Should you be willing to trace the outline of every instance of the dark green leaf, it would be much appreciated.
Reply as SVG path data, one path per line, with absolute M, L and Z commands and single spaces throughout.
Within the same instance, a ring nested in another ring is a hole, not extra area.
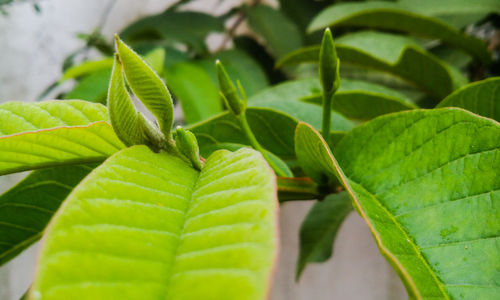
M 96 165 L 78 165 L 76 166 L 68 166 L 34 171 L 19 183 L 0 196 L 0 266 L 16 256 L 40 238 L 44 229 L 63 201 L 71 191 Z
M 456 91 L 444 99 L 443 101 L 439 103 L 437 107 L 460 107 L 483 116 L 500 121 L 500 77 L 494 77 L 481 81 L 472 83 Z
M 329 195 L 324 199 L 315 203 L 308 213 L 301 225 L 299 236 L 299 256 L 297 262 L 296 279 L 298 280 L 302 272 L 308 263 L 312 263 L 323 262 L 329 259 L 332 255 L 335 238 L 342 223 L 347 216 L 352 210 L 351 200 L 347 192 L 340 192 L 342 193 Z
M 254 32 L 262 36 L 270 50 L 276 57 L 281 57 L 290 52 L 302 46 L 302 36 L 296 25 L 281 12 L 265 5 L 258 5 L 246 8 L 248 26 L 254 31 Z
M 224 28 L 223 20 L 210 15 L 198 12 L 186 11 L 174 11 L 168 10 L 160 14 L 146 17 L 133 23 L 123 30 L 120 35 L 124 40 L 132 44 L 143 41 L 162 40 L 171 46 L 177 43 L 181 43 L 193 48 L 197 53 L 202 53 L 207 51 L 205 43 L 206 36 L 212 32 L 222 32 Z
M 486 43 L 475 37 L 469 36 L 462 33 L 443 21 L 419 13 L 414 8 L 421 6 L 414 1 L 415 5 L 408 7 L 401 3 L 394 3 L 383 1 L 373 1 L 365 3 L 359 2 L 335 4 L 322 11 L 319 15 L 314 18 L 309 27 L 310 31 L 318 30 L 328 26 L 332 27 L 349 26 L 377 28 L 409 33 L 433 39 L 439 39 L 445 43 L 461 48 L 480 60 L 484 63 L 489 63 L 492 59 L 492 54 L 488 51 Z
M 181 103 L 185 120 L 188 124 L 198 122 L 206 119 L 222 111 L 222 103 L 217 90 L 209 74 L 201 67 L 194 63 L 188 62 L 175 65 L 167 70 L 166 75 L 167 83 L 173 93 Z
M 340 88 L 335 94 L 333 98 L 332 109 L 351 119 L 362 120 L 368 120 L 384 114 L 418 108 L 415 104 L 411 103 L 407 97 L 397 91 L 375 84 L 367 82 L 342 79 Z M 301 100 L 319 105 L 323 104 L 321 94 L 315 94 L 311 96 L 302 98 Z
M 84 100 L 92 102 L 105 103 L 106 101 L 107 90 L 109 85 L 109 80 L 111 73 L 111 69 L 102 69 L 86 76 L 79 80 L 72 90 L 64 95 L 64 99 L 77 99 Z
M 457 70 L 423 49 L 411 38 L 392 34 L 375 32 L 358 32 L 341 37 L 336 40 L 337 51 L 342 64 L 352 64 L 391 73 L 418 86 L 439 100 L 445 97 L 455 89 L 467 83 L 467 79 Z M 280 66 L 304 62 L 317 62 L 319 55 L 319 47 L 312 46 L 291 53 L 277 63 Z
M 309 148 L 316 149 L 323 145 L 323 150 L 314 150 L 327 154 L 317 158 L 318 167 L 329 166 L 318 170 L 338 177 L 353 199 L 355 207 L 368 224 L 382 253 L 396 270 L 403 281 L 411 299 L 494 299 L 499 293 L 498 277 L 500 217 L 498 188 L 500 184 L 500 125 L 496 122 L 456 108 L 433 110 L 417 110 L 382 116 L 354 129 L 340 142 L 335 151 L 336 161 L 317 132 L 309 135 Z
M 321 108 L 316 105 L 299 101 L 302 98 L 320 92 L 321 90 L 318 80 L 308 79 L 307 80 L 293 81 L 283 83 L 264 90 L 248 99 L 248 107 L 265 107 L 275 109 L 286 113 L 293 117 L 297 120 L 306 122 L 312 125 L 316 128 L 321 128 Z M 331 128 L 335 131 L 345 131 L 352 128 L 354 124 L 336 112 L 332 112 L 332 117 Z
M 251 107 L 246 110 L 247 119 L 253 132 L 259 133 L 256 136 L 259 143 L 267 150 L 285 160 L 295 159 L 294 142 L 294 132 L 297 124 L 296 120 L 288 115 L 272 109 L 264 108 Z M 250 144 L 241 128 L 237 119 L 227 111 L 217 116 L 202 122 L 186 127 L 196 135 L 200 148 L 200 153 L 206 157 L 213 151 L 218 144 L 232 143 L 237 144 L 250 145 Z

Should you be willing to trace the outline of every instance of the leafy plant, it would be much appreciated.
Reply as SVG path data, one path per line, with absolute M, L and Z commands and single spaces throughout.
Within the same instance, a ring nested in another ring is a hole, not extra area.
M 469 23 L 488 24 L 500 9 L 496 1 L 423 1 L 417 6 L 413 1 L 323 4 L 281 0 L 281 10 L 254 2 L 237 8 L 220 17 L 179 10 L 183 0 L 159 15 L 146 17 L 127 27 L 121 35 L 131 46 L 116 37 L 116 55 L 67 68 L 60 82 L 77 79 L 77 85 L 64 98 L 84 96 L 84 100 L 52 100 L 35 103 L 8 102 L 0 105 L 0 175 L 35 170 L 0 197 L 0 265 L 7 262 L 44 235 L 34 283 L 27 294 L 28 299 L 262 299 L 268 295 L 278 247 L 278 202 L 317 199 L 301 226 L 296 275 L 298 281 L 307 264 L 326 261 L 332 255 L 335 236 L 346 216 L 354 210 L 366 221 L 382 253 L 397 272 L 412 299 L 497 299 L 499 294 L 500 173 L 499 76 L 467 84 L 473 78 L 487 74 L 496 46 L 461 30 Z M 207 33 L 224 31 L 224 21 L 235 15 L 237 21 L 247 18 L 250 29 L 259 37 L 234 36 L 234 26 L 228 33 L 236 49 L 221 48 L 211 52 L 205 43 Z M 343 36 L 334 39 L 331 29 L 325 29 L 320 45 L 317 34 L 306 35 L 303 30 L 316 31 L 328 26 Z M 154 123 L 136 108 L 135 98 L 155 117 Z M 174 119 L 174 104 L 179 100 L 184 120 Z

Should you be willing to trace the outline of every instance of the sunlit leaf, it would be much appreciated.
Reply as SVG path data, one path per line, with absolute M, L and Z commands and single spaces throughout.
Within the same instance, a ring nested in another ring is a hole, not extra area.
M 78 164 L 102 161 L 118 150 L 124 147 L 118 139 L 110 125 L 106 122 L 108 118 L 105 107 L 99 104 L 94 104 L 84 101 L 73 100 L 61 101 L 54 100 L 34 103 L 12 102 L 7 102 L 0 105 L 0 175 L 27 170 L 71 164 Z
M 144 146 L 134 146 L 116 154 L 99 167 L 72 192 L 45 234 L 35 281 L 30 292 L 30 299 L 156 299 L 166 297 L 170 299 L 264 299 L 268 293 L 277 247 L 277 200 L 274 174 L 260 154 L 250 149 L 243 149 L 233 153 L 223 150 L 210 155 L 200 173 L 180 159 L 164 153 L 154 153 Z

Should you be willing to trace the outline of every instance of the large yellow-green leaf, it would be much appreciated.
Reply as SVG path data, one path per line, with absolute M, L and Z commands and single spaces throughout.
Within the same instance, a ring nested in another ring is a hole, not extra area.
M 44 229 L 62 202 L 76 185 L 82 179 L 93 169 L 94 165 L 79 165 L 75 166 L 68 166 L 38 170 L 33 172 L 15 186 L 0 196 L 0 266 L 14 257 L 40 238 Z
M 494 77 L 467 85 L 451 94 L 438 104 L 437 107 L 460 107 L 483 116 L 500 121 L 500 77 Z
M 403 281 L 411 298 L 420 299 L 494 299 L 500 294 L 499 275 L 500 193 L 500 125 L 496 122 L 456 108 L 434 110 L 417 110 L 382 116 L 354 129 L 342 139 L 335 150 L 336 161 L 320 136 L 315 130 L 304 124 L 299 125 L 297 132 L 297 142 L 308 146 L 305 161 L 314 162 L 320 171 L 339 178 L 351 196 L 355 207 L 368 224 L 382 253 L 396 270 Z
M 115 152 L 123 147 L 110 125 L 106 122 L 108 118 L 105 106 L 84 101 L 73 100 L 63 101 L 53 100 L 35 103 L 9 102 L 0 105 L 0 175 L 33 169 L 70 164 L 77 164 L 102 161 Z
M 346 35 L 336 40 L 336 47 L 341 63 L 349 64 L 390 73 L 416 85 L 436 98 L 441 99 L 445 97 L 455 89 L 467 83 L 467 79 L 456 69 L 423 49 L 412 39 L 408 37 L 386 33 L 364 31 Z M 290 53 L 276 64 L 279 66 L 308 62 L 317 62 L 319 55 L 319 45 L 317 46 L 310 46 Z
M 418 12 L 418 4 L 410 6 L 402 3 L 393 3 L 385 1 L 372 1 L 367 3 L 360 2 L 335 4 L 324 10 L 314 18 L 309 26 L 309 31 L 314 31 L 329 26 L 333 27 L 348 26 L 365 27 L 385 29 L 395 31 L 406 32 L 433 39 L 439 39 L 444 42 L 453 46 L 460 48 L 474 56 L 485 63 L 489 63 L 492 58 L 485 42 L 475 37 L 469 36 L 460 32 L 452 26 L 438 19 L 424 15 Z
M 164 153 L 154 153 L 144 146 L 135 146 L 117 153 L 94 171 L 70 194 L 46 233 L 34 284 L 29 299 L 121 299 L 184 299 L 264 299 L 268 292 L 277 246 L 277 205 L 275 179 L 273 172 L 259 153 L 250 149 L 242 149 L 236 152 L 217 151 L 208 158 L 200 173 L 178 158 Z

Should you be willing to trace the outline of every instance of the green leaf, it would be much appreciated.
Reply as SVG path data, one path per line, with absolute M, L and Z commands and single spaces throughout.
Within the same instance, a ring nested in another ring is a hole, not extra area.
M 247 120 L 253 132 L 258 132 L 257 139 L 263 148 L 286 160 L 295 158 L 294 143 L 294 132 L 298 121 L 286 114 L 285 114 L 272 109 L 251 107 L 246 110 Z M 207 156 L 215 149 L 214 145 L 229 143 L 237 144 L 250 145 L 238 121 L 230 112 L 226 112 L 202 122 L 186 127 L 196 135 L 202 156 Z
M 83 101 L 73 100 L 61 101 L 53 100 L 34 103 L 14 102 L 7 102 L 0 105 L 0 175 L 41 168 L 70 164 L 78 164 L 102 161 L 118 150 L 124 147 L 115 134 L 112 128 L 106 121 L 108 117 L 104 106 Z
M 384 114 L 418 108 L 406 96 L 392 89 L 379 85 L 363 81 L 342 79 L 340 87 L 333 97 L 332 109 L 340 113 L 350 119 L 361 120 L 369 120 L 373 118 Z M 300 100 L 313 104 L 322 105 L 322 94 L 312 94 L 314 95 L 304 97 Z
M 102 69 L 86 76 L 79 80 L 75 86 L 69 92 L 64 95 L 64 99 L 76 99 L 85 100 L 93 102 L 104 103 L 106 102 L 106 97 L 107 91 L 109 84 L 109 80 L 111 73 L 111 69 Z
M 248 99 L 248 107 L 265 107 L 281 111 L 293 117 L 297 120 L 306 122 L 312 125 L 316 128 L 321 128 L 321 119 L 322 109 L 316 105 L 299 101 L 302 98 L 320 92 L 321 88 L 317 79 L 307 79 L 305 80 L 285 82 L 266 89 Z M 332 112 L 331 129 L 337 131 L 345 131 L 352 128 L 354 124 L 336 112 Z
M 477 82 L 472 83 L 454 92 L 437 105 L 438 108 L 443 107 L 460 107 L 483 116 L 500 121 L 500 77 L 493 77 Z
M 408 33 L 433 39 L 439 39 L 443 42 L 462 49 L 477 58 L 484 63 L 489 63 L 492 59 L 492 55 L 488 50 L 485 42 L 475 37 L 466 35 L 462 33 L 450 25 L 436 18 L 429 17 L 419 13 L 413 9 L 419 5 L 416 4 L 409 8 L 400 3 L 392 3 L 384 1 L 372 1 L 367 3 L 344 3 L 332 5 L 324 10 L 317 16 L 312 21 L 308 29 L 310 31 L 318 30 L 329 26 L 334 28 L 344 26 L 368 27 Z
M 296 25 L 285 15 L 281 12 L 267 5 L 255 5 L 257 6 L 248 7 L 246 10 L 248 26 L 256 33 L 263 37 L 270 51 L 277 57 L 281 57 L 290 52 L 302 46 L 302 35 Z
M 162 47 L 158 47 L 150 51 L 144 56 L 144 60 L 156 73 L 161 75 L 163 73 L 164 69 L 166 52 L 165 49 L 161 48 Z
M 328 145 L 317 131 L 310 125 L 306 123 L 300 122 L 297 126 L 295 133 L 295 150 L 298 162 L 305 174 L 316 182 L 322 184 L 335 182 L 340 179 L 338 172 L 339 169 L 332 155 Z
M 133 44 L 143 41 L 158 40 L 162 40 L 168 45 L 172 46 L 179 43 L 185 44 L 199 53 L 207 52 L 205 41 L 207 35 L 212 32 L 224 32 L 224 23 L 223 19 L 199 12 L 185 11 L 174 11 L 168 10 L 160 14 L 146 17 L 131 24 L 119 34 L 126 41 Z
M 494 13 L 500 13 L 500 2 L 496 0 L 476 0 L 472 1 L 466 0 L 443 0 L 439 1 L 429 0 L 422 0 L 418 1 L 408 0 L 399 0 L 400 3 L 411 10 L 424 15 L 438 18 L 458 28 L 477 22 L 489 14 Z
M 33 172 L 12 188 L 0 196 L 0 266 L 4 264 L 27 248 L 40 238 L 44 229 L 62 202 L 76 185 L 92 170 L 95 165 L 78 165 L 38 170 Z
M 500 227 L 498 204 L 500 200 L 498 192 L 500 163 L 500 125 L 496 122 L 459 109 L 447 108 L 435 110 L 414 110 L 380 117 L 354 129 L 337 145 L 335 152 L 338 164 L 327 148 L 328 155 L 322 156 L 325 165 L 334 166 L 330 170 L 332 175 L 337 175 L 351 196 L 358 211 L 368 224 L 382 253 L 396 270 L 403 281 L 412 299 L 494 299 L 500 291 L 498 284 L 498 247 Z M 316 145 L 322 144 L 320 135 L 316 134 Z
M 130 87 L 139 100 L 149 109 L 157 119 L 161 131 L 169 141 L 171 138 L 171 132 L 173 121 L 173 103 L 169 92 L 163 81 L 154 71 L 140 56 L 116 37 L 116 45 L 121 64 L 127 81 Z
M 391 73 L 416 85 L 438 99 L 442 99 L 455 89 L 465 84 L 467 80 L 460 72 L 423 49 L 412 38 L 386 33 L 363 31 L 347 35 L 336 40 L 336 46 L 339 58 L 343 64 L 352 64 Z M 291 53 L 276 64 L 280 66 L 305 62 L 317 62 L 319 55 L 319 46 L 311 46 Z
M 135 146 L 117 153 L 94 171 L 73 191 L 46 232 L 34 283 L 30 295 L 30 299 L 184 299 L 264 299 L 268 293 L 272 271 L 277 249 L 277 200 L 274 174 L 260 154 L 250 149 L 243 149 L 236 152 L 219 151 L 210 156 L 200 173 L 178 158 L 164 153 L 153 153 L 145 146 Z
M 108 101 L 110 120 L 115 132 L 120 139 L 126 146 L 130 146 L 144 144 L 158 152 L 163 146 L 162 135 L 158 131 L 135 107 L 130 97 L 126 88 L 122 69 L 118 57 L 116 57 L 112 73 L 108 94 Z
M 84 76 L 89 75 L 98 71 L 105 70 L 110 70 L 113 65 L 113 57 L 109 57 L 100 60 L 92 61 L 87 61 L 79 65 L 71 67 L 67 69 L 59 80 L 59 84 L 69 79 L 78 78 Z
M 217 86 L 217 80 L 216 71 L 214 65 L 216 60 L 220 60 L 223 64 L 227 72 L 232 79 L 240 81 L 248 96 L 251 96 L 270 85 L 263 69 L 257 62 L 244 52 L 239 50 L 228 50 L 220 52 L 214 54 L 212 58 L 197 61 L 197 64 L 204 68 L 206 72 L 210 75 L 215 86 Z
M 204 152 L 209 154 L 207 156 L 216 151 L 223 149 L 231 151 L 235 151 L 241 148 L 248 147 L 248 146 L 243 144 L 229 143 L 215 143 L 217 144 L 205 145 Z M 293 173 L 285 162 L 277 156 L 271 152 L 264 150 L 267 156 L 280 171 L 288 177 L 293 177 Z M 278 177 L 281 178 L 283 177 Z
M 299 236 L 300 241 L 299 256 L 297 263 L 296 279 L 298 280 L 307 263 L 314 263 L 327 261 L 331 257 L 333 250 L 333 245 L 338 231 L 343 221 L 352 210 L 352 205 L 349 196 L 346 192 L 340 192 L 342 193 L 329 195 L 324 199 L 315 203 L 308 213 L 301 225 Z

